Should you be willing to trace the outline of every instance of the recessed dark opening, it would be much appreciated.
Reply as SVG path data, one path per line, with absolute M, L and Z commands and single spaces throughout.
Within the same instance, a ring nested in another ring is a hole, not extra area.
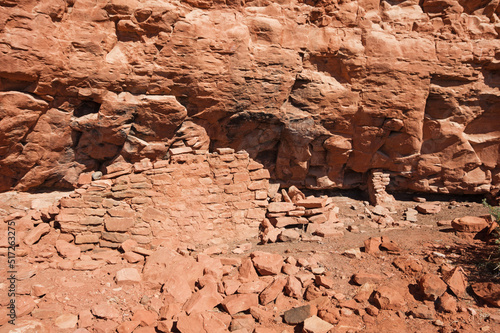
M 259 152 L 255 158 L 256 161 L 263 164 L 265 168 L 269 169 L 273 167 L 276 162 L 277 153 L 277 149 L 275 150 L 267 150 Z
M 99 111 L 101 104 L 93 101 L 83 101 L 82 103 L 75 108 L 73 115 L 76 117 L 81 117 L 89 114 L 96 113 Z

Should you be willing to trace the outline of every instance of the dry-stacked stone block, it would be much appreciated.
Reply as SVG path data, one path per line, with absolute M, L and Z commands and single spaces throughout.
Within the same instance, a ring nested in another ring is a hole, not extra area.
M 369 197 L 370 203 L 374 206 L 380 205 L 383 206 L 388 207 L 392 206 L 395 202 L 394 197 L 386 192 L 386 187 L 390 182 L 390 173 L 384 173 L 383 170 L 375 169 L 370 172 L 370 177 L 368 183 L 368 187 Z
M 61 209 L 55 220 L 62 232 L 74 235 L 76 244 L 85 249 L 100 247 L 116 248 L 126 240 L 132 239 L 143 245 L 166 244 L 177 246 L 181 243 L 205 243 L 216 238 L 242 240 L 257 234 L 259 226 L 265 216 L 268 203 L 269 173 L 262 165 L 250 159 L 248 153 L 243 151 L 235 153 L 232 149 L 222 148 L 213 153 L 174 148 L 170 150 L 170 159 L 158 161 L 154 163 L 146 159 L 134 164 L 123 162 L 117 162 L 107 167 L 106 173 L 101 179 L 92 181 L 90 177 L 80 177 L 85 184 L 60 202 Z

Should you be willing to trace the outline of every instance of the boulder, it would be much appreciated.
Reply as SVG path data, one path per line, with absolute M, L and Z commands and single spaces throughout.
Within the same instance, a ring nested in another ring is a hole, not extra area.
M 491 217 L 489 216 L 484 217 L 468 216 L 463 217 L 452 220 L 451 225 L 456 231 L 463 232 L 479 232 L 486 228 L 490 225 L 491 221 Z
M 399 291 L 392 287 L 386 286 L 378 287 L 373 296 L 374 301 L 376 306 L 380 309 L 385 310 L 403 310 L 407 308 L 407 304 L 403 296 Z
M 472 289 L 477 296 L 487 304 L 496 307 L 500 307 L 500 284 L 491 282 L 483 282 L 477 283 L 472 284 Z
M 418 282 L 420 289 L 425 297 L 426 299 L 433 300 L 437 300 L 440 296 L 444 294 L 447 289 L 447 285 L 441 278 L 434 274 L 428 273 L 420 278 Z

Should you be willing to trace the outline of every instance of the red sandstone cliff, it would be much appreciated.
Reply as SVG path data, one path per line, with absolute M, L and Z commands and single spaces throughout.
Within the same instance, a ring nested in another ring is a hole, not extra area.
M 165 159 L 168 149 L 182 142 L 196 149 L 227 147 L 247 150 L 251 157 L 265 164 L 273 178 L 313 188 L 349 188 L 364 184 L 363 176 L 376 167 L 390 172 L 392 188 L 445 193 L 485 193 L 500 188 L 500 19 L 500 1 L 431 0 L 415 1 L 336 0 L 226 1 L 196 0 L 179 1 L 151 0 L 0 0 L 0 190 L 74 186 L 81 171 L 97 170 L 120 155 L 132 163 L 144 158 Z

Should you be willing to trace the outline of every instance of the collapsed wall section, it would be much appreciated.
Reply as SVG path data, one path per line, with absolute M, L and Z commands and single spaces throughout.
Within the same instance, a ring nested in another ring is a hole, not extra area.
M 168 160 L 162 160 L 152 163 L 147 159 L 134 164 L 119 161 L 107 167 L 107 174 L 96 180 L 92 180 L 92 174 L 84 174 L 79 181 L 84 184 L 67 197 L 60 200 L 60 213 L 55 217 L 56 225 L 64 233 L 74 236 L 75 244 L 87 250 L 99 247 L 115 248 L 128 239 L 132 239 L 146 247 L 160 244 L 175 247 L 182 243 L 208 244 L 227 239 L 240 240 L 257 235 L 260 223 L 265 216 L 269 184 L 269 173 L 261 164 L 250 159 L 248 153 L 242 151 L 235 153 L 233 149 L 223 148 L 214 153 L 186 153 L 172 149 L 173 156 Z

